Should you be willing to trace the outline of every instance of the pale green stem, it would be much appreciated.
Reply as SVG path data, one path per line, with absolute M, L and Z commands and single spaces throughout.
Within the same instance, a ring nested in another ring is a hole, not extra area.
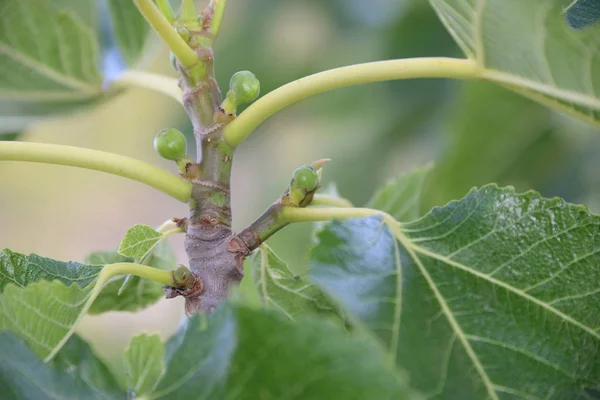
M 310 222 L 327 221 L 333 219 L 361 218 L 375 215 L 379 215 L 394 221 L 396 220 L 385 212 L 378 210 L 366 208 L 308 208 L 284 207 L 279 214 L 280 221 L 287 223 L 304 222 Z
M 166 221 L 157 228 L 156 227 L 156 231 L 160 233 L 164 233 L 167 229 L 176 226 L 176 223 L 172 220 L 174 219 L 170 219 Z
M 211 0 L 211 4 L 214 8 L 214 12 L 212 18 L 210 26 L 210 30 L 214 37 L 218 35 L 220 28 L 226 5 L 226 0 Z
M 183 228 L 177 227 L 179 228 L 172 229 L 163 233 L 162 234 L 161 240 L 166 238 L 174 234 L 180 233 L 184 233 L 187 231 Z
M 181 64 L 186 69 L 193 67 L 199 60 L 198 56 L 188 45 L 172 26 L 167 19 L 159 10 L 152 0 L 133 0 L 142 15 L 167 45 Z
M 124 177 L 146 184 L 183 202 L 187 202 L 191 195 L 191 184 L 186 181 L 159 168 L 138 160 L 127 157 L 106 152 L 69 146 L 24 142 L 0 142 L 0 161 L 23 161 L 72 166 L 105 172 Z
M 172 8 L 169 2 L 169 0 L 156 0 L 156 3 L 158 7 L 161 12 L 165 17 L 170 24 L 174 23 L 175 17 L 175 16 Z
M 143 265 L 131 263 L 117 263 L 106 265 L 100 272 L 80 313 L 78 318 L 66 333 L 61 341 L 56 345 L 54 349 L 44 360 L 44 362 L 50 362 L 72 335 L 83 317 L 87 313 L 94 301 L 100 293 L 105 285 L 114 277 L 118 275 L 135 275 L 169 286 L 175 286 L 173 271 L 165 271 L 155 268 Z
M 197 15 L 194 0 L 182 0 L 181 2 L 178 19 L 184 21 L 197 21 Z
M 340 207 L 344 208 L 353 207 L 353 204 L 348 200 L 344 198 L 340 197 L 320 194 L 315 194 L 312 201 L 311 200 L 310 206 L 325 206 Z
M 283 223 L 308 222 L 328 221 L 334 219 L 344 220 L 351 218 L 363 218 L 376 215 L 381 216 L 396 237 L 406 237 L 400 228 L 400 223 L 392 216 L 382 211 L 368 208 L 306 208 L 284 207 L 280 212 L 278 216 L 279 220 Z
M 338 88 L 373 82 L 415 78 L 452 78 L 471 79 L 480 77 L 482 70 L 473 60 L 448 58 L 412 58 L 374 62 L 354 65 L 333 69 L 305 77 L 287 84 L 265 95 L 250 106 L 222 130 L 226 141 L 232 146 L 237 146 L 260 124 L 272 115 L 284 108 L 307 97 Z
M 120 275 L 134 275 L 160 283 L 164 285 L 175 286 L 173 279 L 173 275 L 172 271 L 166 271 L 156 268 L 134 263 L 116 263 L 114 264 L 109 264 L 104 267 L 100 273 L 98 280 L 99 284 L 103 284 L 115 276 Z
M 134 70 L 128 70 L 119 76 L 112 84 L 115 88 L 126 87 L 139 87 L 155 91 L 166 95 L 176 100 L 179 104 L 183 105 L 183 98 L 181 89 L 179 88 L 177 79 L 163 75 Z

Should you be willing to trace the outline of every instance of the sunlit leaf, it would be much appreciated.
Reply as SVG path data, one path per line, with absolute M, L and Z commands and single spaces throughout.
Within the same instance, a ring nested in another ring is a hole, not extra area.
M 151 227 L 147 225 L 138 224 L 128 230 L 124 238 L 119 246 L 118 253 L 123 256 L 132 258 L 136 262 L 141 262 L 148 256 L 153 248 L 158 244 L 162 237 L 162 235 Z
M 49 360 L 59 351 L 73 333 L 75 328 L 97 295 L 103 283 L 98 280 L 102 267 L 69 262 L 60 262 L 32 254 L 28 256 L 5 249 L 0 254 L 0 331 L 10 330 L 22 337 L 39 357 Z
M 600 315 L 597 311 L 600 254 L 597 247 L 600 219 L 581 206 L 570 205 L 559 199 L 543 199 L 537 193 L 515 194 L 513 190 L 489 186 L 471 192 L 463 199 L 435 209 L 420 220 L 390 230 L 379 217 L 330 223 L 319 235 L 320 244 L 312 252 L 312 273 L 315 280 L 353 315 L 376 333 L 386 345 L 398 364 L 410 371 L 412 385 L 429 395 L 444 399 L 467 398 L 507 398 L 588 399 L 586 388 L 596 387 L 600 381 Z
M 66 112 L 89 105 L 114 95 L 115 91 L 107 91 L 103 84 L 103 77 L 100 72 L 100 65 L 104 56 L 100 51 L 108 47 L 101 43 L 103 36 L 100 10 L 105 10 L 97 0 L 3 0 L 0 4 L 0 112 L 3 122 L 0 126 L 0 133 L 18 131 L 49 116 Z M 141 58 L 148 37 L 149 27 L 131 0 L 123 2 L 110 0 L 110 17 L 104 21 L 113 31 L 122 55 L 128 66 L 136 65 Z
M 57 280 L 68 285 L 68 284 L 75 283 L 81 287 L 85 287 L 97 279 L 97 277 L 101 270 L 101 267 L 82 264 L 74 262 L 64 262 L 42 257 L 35 254 L 25 255 L 5 249 L 0 252 L 0 292 L 4 291 L 7 285 L 11 283 L 18 287 L 24 287 L 30 284 L 44 280 L 47 281 Z
M 286 263 L 266 244 L 262 244 L 258 250 L 254 253 L 251 259 L 251 275 L 263 306 L 280 311 L 292 320 L 299 314 L 317 310 L 323 311 L 327 310 L 332 311 L 332 307 L 328 305 L 321 291 L 311 282 L 307 278 L 294 273 Z

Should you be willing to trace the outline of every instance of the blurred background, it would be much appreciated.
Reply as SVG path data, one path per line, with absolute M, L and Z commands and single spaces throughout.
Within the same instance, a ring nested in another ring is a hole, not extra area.
M 321 158 L 332 158 L 324 172 L 324 184 L 335 183 L 340 194 L 358 205 L 366 203 L 374 191 L 390 179 L 431 161 L 435 163 L 423 200 L 423 211 L 463 196 L 470 188 L 491 182 L 514 186 L 520 191 L 535 189 L 547 196 L 556 196 L 600 210 L 600 135 L 589 126 L 560 115 L 504 89 L 486 83 L 433 80 L 416 80 L 365 85 L 326 93 L 294 105 L 265 122 L 239 149 L 235 158 L 232 184 L 234 228 L 240 230 L 254 219 L 286 188 L 294 168 Z M 330 68 L 369 61 L 422 56 L 463 56 L 425 0 L 229 0 L 221 34 L 215 46 L 217 78 L 225 92 L 231 74 L 248 68 L 260 78 L 262 95 L 292 80 Z M 49 165 L 3 162 L 0 166 L 0 246 L 24 253 L 32 252 L 55 259 L 82 261 L 89 251 L 116 248 L 128 228 L 138 223 L 157 225 L 170 218 L 186 216 L 187 206 L 141 184 L 101 173 Z M 166 127 L 177 127 L 191 137 L 191 127 L 182 108 L 170 98 L 141 89 L 132 89 L 110 100 L 35 124 L 22 133 L 18 140 L 72 145 L 107 151 L 134 157 L 175 172 L 175 167 L 154 154 L 152 143 L 155 133 Z M 166 337 L 177 327 L 183 306 L 178 300 L 162 301 L 139 314 L 111 313 L 85 319 L 80 331 L 114 366 L 130 336 L 141 331 L 159 332 Z M 308 223 L 286 228 L 268 242 L 297 271 L 305 270 L 312 229 Z M 144 69 L 174 76 L 165 47 L 156 42 L 155 50 L 144 64 Z M 186 265 L 182 236 L 171 239 L 180 261 Z M 110 41 L 104 38 L 110 54 Z

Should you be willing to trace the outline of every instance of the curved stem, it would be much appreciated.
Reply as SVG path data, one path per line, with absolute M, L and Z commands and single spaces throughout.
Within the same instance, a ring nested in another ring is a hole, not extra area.
M 166 95 L 176 100 L 179 104 L 183 105 L 182 92 L 178 85 L 176 78 L 169 77 L 164 75 L 135 70 L 127 70 L 111 83 L 117 88 L 122 87 L 137 87 L 149 89 Z
M 213 13 L 210 25 L 210 30 L 214 37 L 218 35 L 220 28 L 222 19 L 224 14 L 224 10 L 226 6 L 226 0 L 211 0 L 209 7 L 213 6 Z
M 173 277 L 173 271 L 166 271 L 144 265 L 132 263 L 116 263 L 114 264 L 109 264 L 104 267 L 101 272 L 98 279 L 98 283 L 101 287 L 113 277 L 119 275 L 134 275 L 160 283 L 169 286 L 176 286 Z
M 309 206 L 329 206 L 334 207 L 349 208 L 354 206 L 350 201 L 346 199 L 341 197 L 321 194 L 315 194 Z
M 381 216 L 384 222 L 398 239 L 402 241 L 407 241 L 406 235 L 402 232 L 401 225 L 394 217 L 389 214 L 379 210 L 367 208 L 294 208 L 287 207 L 280 211 L 279 217 L 286 223 L 299 222 L 309 222 L 328 221 L 334 219 L 338 219 L 342 220 L 352 218 L 363 218 L 375 215 Z
M 199 60 L 198 56 L 188 45 L 172 26 L 167 19 L 159 10 L 152 0 L 133 0 L 139 11 L 167 45 L 182 65 L 186 68 L 192 68 Z
M 23 142 L 0 142 L 0 161 L 23 161 L 72 166 L 105 172 L 124 177 L 143 183 L 161 191 L 183 202 L 187 202 L 190 198 L 191 192 L 191 187 L 190 183 L 157 167 L 135 159 L 106 152 L 69 146 Z
M 170 219 L 166 221 L 158 227 L 155 230 L 160 233 L 164 233 L 166 231 L 170 228 L 172 228 L 176 226 L 176 222 L 172 219 Z
M 280 221 L 287 223 L 302 222 L 311 222 L 326 221 L 334 219 L 362 218 L 375 215 L 380 215 L 389 223 L 397 223 L 397 221 L 390 215 L 382 211 L 368 208 L 306 208 L 284 207 L 279 214 Z
M 45 363 L 51 361 L 72 335 L 79 324 L 84 315 L 86 315 L 91 306 L 104 287 L 114 276 L 121 275 L 135 275 L 161 283 L 168 286 L 175 286 L 174 271 L 165 271 L 155 268 L 143 265 L 131 263 L 117 263 L 106 265 L 100 272 L 96 281 L 94 282 L 86 301 L 79 313 L 77 320 L 73 323 L 69 329 L 64 335 L 62 339 L 47 356 L 44 360 Z
M 338 68 L 311 75 L 285 85 L 269 93 L 255 102 L 224 128 L 224 137 L 231 146 L 237 146 L 262 122 L 278 111 L 304 98 L 337 88 L 373 82 L 414 78 L 458 78 L 467 79 L 478 78 L 483 71 L 474 61 L 466 59 L 440 58 L 412 58 L 374 62 L 354 65 Z

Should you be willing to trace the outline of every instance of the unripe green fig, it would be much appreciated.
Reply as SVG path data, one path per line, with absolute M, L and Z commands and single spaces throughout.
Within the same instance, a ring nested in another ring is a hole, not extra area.
M 293 174 L 293 178 L 290 184 L 287 196 L 289 203 L 289 205 L 297 207 L 301 205 L 314 190 L 318 187 L 319 181 L 319 175 L 314 169 L 307 165 L 296 168 Z M 309 203 L 310 199 L 308 199 Z
M 309 166 L 305 165 L 297 168 L 293 173 L 293 177 L 292 186 L 306 190 L 307 193 L 313 190 L 317 187 L 319 180 L 318 176 L 314 169 Z
M 254 101 L 259 96 L 260 90 L 260 82 L 252 72 L 248 71 L 239 71 L 233 75 L 230 81 L 230 90 L 233 94 L 236 102 L 238 105 Z
M 181 131 L 173 128 L 161 130 L 154 139 L 154 149 L 160 156 L 166 159 L 176 161 L 186 156 L 187 150 L 187 142 L 185 137 Z

